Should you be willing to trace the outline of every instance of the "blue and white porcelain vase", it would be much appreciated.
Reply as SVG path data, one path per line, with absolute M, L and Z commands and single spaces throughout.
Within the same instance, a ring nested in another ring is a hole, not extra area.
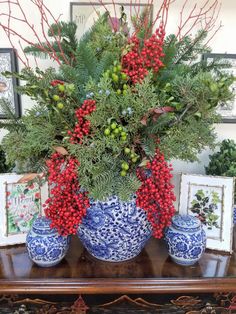
M 136 207 L 135 196 L 129 202 L 121 202 L 117 196 L 113 196 L 104 201 L 90 201 L 91 205 L 78 230 L 78 236 L 89 253 L 98 259 L 113 262 L 118 262 L 128 260 L 138 255 L 141 251 L 152 234 L 152 227 L 147 219 L 146 212 L 142 209 Z
M 199 260 L 205 249 L 206 243 L 206 236 L 205 232 L 202 228 L 200 220 L 196 217 L 189 215 L 176 215 L 172 217 L 172 222 L 171 226 L 166 229 L 165 238 L 167 243 L 169 254 L 174 262 L 181 265 L 193 265 Z
M 233 223 L 236 224 L 236 203 L 233 207 Z
M 31 229 L 27 235 L 26 241 L 26 245 L 28 252 L 30 258 L 38 265 L 44 267 L 48 267 L 53 266 L 59 263 L 65 256 L 69 247 L 69 242 L 70 238 L 67 236 L 62 236 L 58 234 L 57 230 L 50 227 L 51 222 L 52 221 L 45 217 L 38 217 L 34 222 Z

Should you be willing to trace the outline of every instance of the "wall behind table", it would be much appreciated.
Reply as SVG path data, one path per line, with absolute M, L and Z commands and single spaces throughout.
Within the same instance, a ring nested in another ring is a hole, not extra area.
M 211 42 L 212 51 L 218 53 L 236 53 L 236 42 L 234 38 L 236 30 L 236 1 L 228 0 L 222 0 L 222 6 L 219 18 L 222 21 L 223 27 L 217 34 Z M 179 172 L 192 173 L 204 173 L 204 167 L 208 162 L 209 151 L 207 150 L 201 153 L 199 157 L 200 161 L 199 163 L 188 163 L 177 160 L 173 160 L 174 172 L 174 182 L 176 186 L 176 195 L 178 195 L 179 187 Z M 53 13 L 55 17 L 56 17 L 62 14 L 62 20 L 69 20 L 70 12 L 70 0 L 59 0 L 55 2 L 55 0 L 45 0 L 45 3 Z M 225 138 L 230 138 L 236 140 L 236 124 L 219 124 L 215 126 L 219 141 Z M 169 24 L 166 32 L 176 30 L 177 17 L 181 6 L 182 0 L 177 0 L 170 11 L 169 20 Z M 35 26 L 39 25 L 39 18 L 34 10 L 30 9 L 28 0 L 21 1 L 23 6 L 27 6 L 29 12 L 29 16 L 33 22 Z M 10 47 L 8 40 L 4 33 L 0 29 L 0 47 Z M 22 97 L 22 106 L 23 112 L 32 106 L 32 101 L 26 97 Z M 57 66 L 49 61 L 44 60 L 39 63 L 42 68 L 45 68 L 49 66 Z M 31 34 L 26 30 L 24 31 L 30 40 L 34 40 Z M 0 141 L 5 133 L 2 129 L 0 132 Z M 195 1 L 189 1 L 189 8 L 195 4 Z M 154 0 L 153 2 L 156 4 L 161 1 Z M 202 0 L 197 2 L 200 7 Z M 154 6 L 154 12 L 158 6 Z M 124 0 L 120 2 L 126 1 Z M 16 44 L 17 40 L 15 40 Z

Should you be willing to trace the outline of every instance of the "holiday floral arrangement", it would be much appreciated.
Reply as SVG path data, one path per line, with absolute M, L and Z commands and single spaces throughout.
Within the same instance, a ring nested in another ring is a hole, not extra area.
M 128 201 L 132 195 L 136 195 L 136 205 L 145 210 L 156 238 L 161 238 L 174 213 L 174 199 L 170 160 L 174 158 L 189 161 L 196 160 L 199 152 L 207 146 L 212 147 L 215 137 L 213 124 L 219 120 L 216 110 L 219 103 L 233 98 L 230 88 L 234 78 L 224 72 L 225 64 L 215 60 L 208 64 L 198 56 L 209 51 L 208 42 L 220 27 L 217 27 L 218 1 L 208 1 L 200 8 L 194 7 L 184 15 L 187 0 L 181 9 L 178 29 L 175 34 L 166 34 L 169 10 L 173 2 L 164 0 L 159 8 L 155 18 L 151 19 L 151 2 L 144 11 L 133 10 L 132 25 L 128 24 L 124 8 L 120 7 L 120 15 L 115 17 L 106 12 L 101 15 L 89 31 L 78 41 L 76 37 L 76 26 L 74 22 L 65 23 L 54 19 L 51 25 L 48 19 L 54 17 L 42 1 L 31 1 L 40 12 L 44 41 L 30 24 L 26 14 L 21 19 L 31 28 L 39 43 L 31 42 L 16 31 L 11 29 L 11 23 L 0 24 L 11 41 L 12 36 L 17 36 L 28 45 L 24 50 L 24 55 L 18 53 L 19 58 L 26 66 L 20 73 L 4 73 L 19 78 L 23 83 L 18 89 L 19 93 L 27 95 L 36 102 L 21 119 L 15 119 L 7 102 L 1 101 L 2 110 L 9 115 L 9 120 L 1 122 L 1 126 L 11 131 L 5 136 L 2 143 L 9 164 L 17 163 L 18 170 L 23 172 L 28 171 L 43 172 L 47 175 L 50 186 L 50 196 L 45 205 L 46 216 L 50 219 L 61 235 L 75 234 L 92 200 L 104 200 L 111 195 L 117 195 L 121 200 Z M 59 65 L 59 68 L 53 67 L 43 70 L 38 67 L 34 69 L 28 65 L 29 55 L 36 57 L 48 57 Z M 14 4 L 24 12 L 18 1 Z M 49 35 L 44 35 L 47 26 Z

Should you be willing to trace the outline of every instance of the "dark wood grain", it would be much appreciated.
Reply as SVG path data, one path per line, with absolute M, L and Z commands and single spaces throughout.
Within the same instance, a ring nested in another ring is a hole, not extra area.
M 0 293 L 35 294 L 117 294 L 140 293 L 144 294 L 155 293 L 201 293 L 229 291 L 236 292 L 236 251 L 231 255 L 215 252 L 207 251 L 196 265 L 192 266 L 180 266 L 172 262 L 168 255 L 167 249 L 163 240 L 150 239 L 145 248 L 139 256 L 132 260 L 126 262 L 116 263 L 103 262 L 96 259 L 89 255 L 83 247 L 78 239 L 73 237 L 69 251 L 65 259 L 59 265 L 49 268 L 43 268 L 35 265 L 29 258 L 24 244 L 0 249 Z

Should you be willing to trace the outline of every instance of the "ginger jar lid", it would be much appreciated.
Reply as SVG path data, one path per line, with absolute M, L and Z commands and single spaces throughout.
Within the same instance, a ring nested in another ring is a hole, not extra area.
M 196 217 L 191 215 L 184 215 L 178 214 L 172 217 L 172 225 L 177 229 L 183 231 L 193 232 L 199 230 L 201 225 L 201 221 Z
M 55 228 L 51 228 L 50 226 L 51 224 L 51 220 L 44 216 L 43 216 L 35 219 L 33 223 L 32 228 L 35 233 L 43 234 L 48 234 L 57 233 L 57 230 Z

